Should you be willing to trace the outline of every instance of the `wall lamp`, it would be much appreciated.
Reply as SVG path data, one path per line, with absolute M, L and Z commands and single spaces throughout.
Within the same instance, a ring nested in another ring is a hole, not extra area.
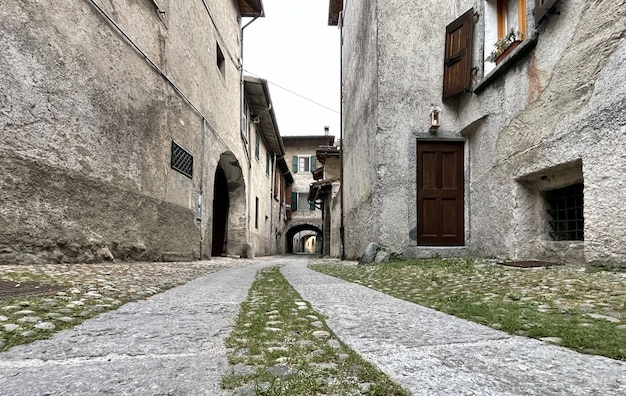
M 437 128 L 441 126 L 441 115 L 442 111 L 441 108 L 431 105 L 430 120 L 430 128 L 432 129 Z

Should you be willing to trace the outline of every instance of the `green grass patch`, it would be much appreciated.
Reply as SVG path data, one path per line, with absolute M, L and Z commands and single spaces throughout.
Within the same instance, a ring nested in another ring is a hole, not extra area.
M 260 395 L 373 395 L 410 395 L 380 371 L 338 340 L 326 324 L 323 316 L 311 308 L 281 275 L 278 266 L 259 272 L 249 292 L 247 300 L 243 302 L 232 332 L 225 341 L 229 354 L 230 372 L 221 379 L 221 386 L 225 389 L 234 389 L 246 387 Z M 313 332 L 326 331 L 329 337 L 317 337 Z
M 507 267 L 469 258 L 453 259 L 434 258 L 422 260 L 408 260 L 393 262 L 387 265 L 355 265 L 351 263 L 323 260 L 309 266 L 314 270 L 375 289 L 396 297 L 517 335 L 539 338 L 554 337 L 562 339 L 561 345 L 580 352 L 601 355 L 620 360 L 626 360 L 626 329 L 617 327 L 626 320 L 626 277 L 624 273 L 605 271 L 588 271 L 584 268 L 574 267 L 554 267 L 534 269 L 523 269 Z M 614 321 L 592 318 L 589 314 L 601 315 Z

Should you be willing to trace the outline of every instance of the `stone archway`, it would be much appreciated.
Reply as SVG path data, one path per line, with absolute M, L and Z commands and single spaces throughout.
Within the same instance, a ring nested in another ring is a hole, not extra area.
M 221 154 L 220 159 L 216 168 L 213 199 L 212 256 L 232 254 L 239 255 L 246 240 L 246 204 L 245 183 L 239 162 L 232 152 L 228 151 Z
M 306 253 L 310 254 L 322 252 L 322 231 L 318 224 L 304 223 L 290 227 L 286 233 L 287 253 Z M 314 244 L 314 251 L 310 251 L 310 245 Z

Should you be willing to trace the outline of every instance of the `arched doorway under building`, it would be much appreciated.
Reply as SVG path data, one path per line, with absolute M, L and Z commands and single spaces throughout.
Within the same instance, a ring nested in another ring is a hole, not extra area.
M 310 254 L 320 254 L 322 251 L 322 234 L 321 230 L 318 226 L 310 224 L 300 224 L 289 229 L 286 234 L 287 249 L 285 250 L 289 253 Z
M 218 165 L 215 174 L 213 210 L 213 223 L 212 246 L 211 256 L 220 256 L 226 252 L 226 242 L 228 218 L 229 206 L 229 201 L 228 186 L 225 173 L 219 164 Z
M 244 178 L 239 162 L 232 152 L 224 152 L 221 156 L 215 172 L 213 199 L 213 214 L 211 256 L 218 256 L 230 254 L 239 255 L 246 240 L 246 199 Z

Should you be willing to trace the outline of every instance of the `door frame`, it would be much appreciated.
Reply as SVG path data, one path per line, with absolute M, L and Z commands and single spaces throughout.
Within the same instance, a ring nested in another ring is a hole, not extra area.
M 416 226 L 415 242 L 417 247 L 434 247 L 443 248 L 462 247 L 467 246 L 468 236 L 469 232 L 467 227 L 468 221 L 468 187 L 467 172 L 466 168 L 468 163 L 466 159 L 468 154 L 465 139 L 416 139 L 416 144 L 415 151 L 416 155 L 415 160 L 415 194 Z M 462 208 L 458 218 L 461 230 L 460 235 L 461 240 L 454 243 L 439 244 L 431 243 L 425 243 L 420 241 L 420 200 L 418 195 L 420 176 L 418 167 L 420 156 L 419 154 L 420 146 L 426 144 L 457 145 L 461 145 L 461 157 L 460 166 L 457 170 L 461 180 L 460 184 L 456 184 L 462 189 Z

